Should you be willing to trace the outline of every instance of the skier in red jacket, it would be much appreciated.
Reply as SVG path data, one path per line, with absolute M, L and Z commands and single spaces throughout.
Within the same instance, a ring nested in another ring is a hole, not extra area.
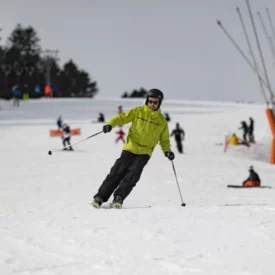
M 120 131 L 115 132 L 119 135 L 118 136 L 116 139 L 116 143 L 118 143 L 119 140 L 122 140 L 123 143 L 125 143 L 124 136 L 125 136 L 125 132 L 121 129 L 118 130 Z

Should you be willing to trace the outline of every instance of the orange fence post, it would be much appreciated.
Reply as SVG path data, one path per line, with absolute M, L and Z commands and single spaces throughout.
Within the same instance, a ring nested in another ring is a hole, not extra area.
M 273 138 L 271 147 L 270 160 L 270 164 L 275 164 L 275 138 Z
M 274 114 L 272 109 L 266 109 L 266 114 L 269 124 L 272 134 L 273 137 L 272 142 L 270 156 L 270 164 L 275 164 L 275 119 Z

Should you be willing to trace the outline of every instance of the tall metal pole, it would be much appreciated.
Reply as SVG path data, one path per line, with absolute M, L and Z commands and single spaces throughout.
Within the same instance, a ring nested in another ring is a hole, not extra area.
M 271 30 L 272 30 L 273 39 L 275 40 L 275 32 L 271 18 L 269 11 L 269 10 L 267 7 L 266 10 L 269 22 Z
M 261 60 L 264 71 L 265 79 L 266 77 L 266 82 L 268 87 L 267 87 L 270 94 L 270 102 L 272 103 L 273 109 L 273 113 L 274 111 L 275 104 L 274 101 L 273 94 L 271 86 L 268 75 L 266 67 L 265 62 L 262 51 L 259 39 L 257 32 L 256 27 L 253 16 L 251 8 L 249 1 L 250 0 L 246 0 L 246 2 L 248 9 L 252 25 L 256 41 L 257 45 Z
M 241 55 L 245 60 L 250 67 L 261 79 L 261 80 L 265 86 L 266 88 L 267 86 L 267 84 L 261 75 L 256 69 L 253 65 L 249 59 L 245 54 L 244 52 L 232 37 L 226 29 L 222 24 L 220 20 L 218 20 L 217 23 L 226 35 L 237 49 Z
M 266 103 L 268 106 L 268 101 L 266 97 L 264 88 L 262 78 L 258 75 L 260 75 L 260 71 L 254 54 L 246 28 L 244 22 L 241 12 L 238 6 L 236 9 L 239 16 L 239 17 L 242 27 L 245 37 L 246 41 L 248 45 L 249 51 L 251 55 L 253 62 L 254 67 L 258 74 L 257 74 L 260 85 L 260 88 Z
M 272 39 L 271 37 L 270 37 L 268 33 L 265 25 L 260 12 L 257 12 L 257 14 L 258 16 L 262 27 L 269 46 L 273 57 L 273 60 L 275 60 L 275 50 L 273 46 Z M 269 39 L 271 38 L 271 40 Z
M 269 36 L 269 40 L 271 47 L 272 48 L 274 52 L 274 57 L 275 55 L 275 48 L 273 40 L 271 36 Z M 275 64 L 275 59 L 274 61 L 274 66 Z

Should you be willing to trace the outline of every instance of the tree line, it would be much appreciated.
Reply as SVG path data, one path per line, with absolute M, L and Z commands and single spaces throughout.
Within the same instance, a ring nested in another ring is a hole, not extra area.
M 142 87 L 140 89 L 136 89 L 132 90 L 133 91 L 129 93 L 128 91 L 124 92 L 121 96 L 123 98 L 145 98 L 148 92 L 149 91 Z
M 84 70 L 80 69 L 75 62 L 71 59 L 62 66 L 58 65 L 58 51 L 54 50 L 42 50 L 40 43 L 40 39 L 35 29 L 32 26 L 24 27 L 18 24 L 7 39 L 5 43 L 0 39 L 0 98 L 8 99 L 13 98 L 13 89 L 19 89 L 22 94 L 27 94 L 31 98 L 36 98 L 44 96 L 44 89 L 46 85 L 52 88 L 52 96 L 57 97 L 94 97 L 99 91 L 98 86 L 96 81 L 92 80 L 88 73 Z

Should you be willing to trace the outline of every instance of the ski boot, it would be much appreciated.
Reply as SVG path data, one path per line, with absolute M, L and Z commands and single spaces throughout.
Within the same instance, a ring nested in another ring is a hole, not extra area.
M 103 202 L 103 199 L 99 197 L 95 197 L 93 202 L 90 204 L 95 208 L 100 208 Z
M 112 208 L 120 209 L 122 208 L 123 200 L 121 196 L 116 196 L 113 201 L 111 205 Z

